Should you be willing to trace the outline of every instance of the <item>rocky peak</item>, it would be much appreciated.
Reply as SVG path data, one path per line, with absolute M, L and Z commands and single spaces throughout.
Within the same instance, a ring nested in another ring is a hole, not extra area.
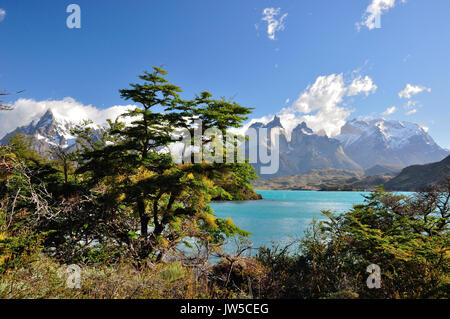
M 294 134 L 303 134 L 310 135 L 314 134 L 313 130 L 309 128 L 305 122 L 303 122 L 298 125 L 298 126 L 294 128 L 293 133 Z
M 264 126 L 265 128 L 270 129 L 278 127 L 283 128 L 280 118 L 276 115 L 275 115 L 272 121 L 269 122 L 265 125 Z
M 32 138 L 31 143 L 32 148 L 42 154 L 48 154 L 52 146 L 62 147 L 63 149 L 67 149 L 75 144 L 76 138 L 72 135 L 70 131 L 74 127 L 74 123 L 69 122 L 68 119 L 55 117 L 55 112 L 50 109 L 48 109 L 41 117 L 33 121 L 29 124 L 25 126 L 19 127 L 5 136 L 0 141 L 1 144 L 7 144 L 10 137 L 19 134 L 30 136 Z
M 32 125 L 36 127 L 36 128 L 43 127 L 47 126 L 55 121 L 55 117 L 52 110 L 50 109 L 48 109 L 41 118 L 37 121 L 36 125 Z

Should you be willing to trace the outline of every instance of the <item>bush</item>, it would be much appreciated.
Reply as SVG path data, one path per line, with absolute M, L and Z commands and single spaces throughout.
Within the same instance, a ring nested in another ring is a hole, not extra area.
M 266 291 L 266 297 L 284 298 L 448 298 L 450 255 L 449 251 L 450 243 L 448 235 L 450 182 L 448 188 L 418 193 L 409 197 L 385 192 L 380 189 L 367 197 L 364 204 L 355 206 L 348 212 L 337 216 L 327 211 L 324 212 L 330 220 L 313 224 L 308 234 L 301 242 L 296 254 L 289 254 L 287 249 L 267 248 L 260 249 L 258 260 L 269 269 L 270 285 Z M 366 270 L 370 264 L 377 264 L 381 269 L 381 289 L 371 289 L 367 287 L 366 280 L 369 275 Z

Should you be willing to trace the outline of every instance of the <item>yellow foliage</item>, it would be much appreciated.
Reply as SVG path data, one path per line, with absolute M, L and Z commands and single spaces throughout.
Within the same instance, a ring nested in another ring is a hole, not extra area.
M 229 216 L 225 221 L 227 225 L 231 227 L 235 227 L 235 225 L 231 218 Z
M 155 175 L 155 173 L 143 167 L 139 167 L 141 168 L 138 168 L 138 172 L 130 177 L 131 182 L 136 183 L 150 178 Z
M 161 237 L 161 243 L 163 247 L 168 247 L 169 246 L 169 242 L 163 237 L 162 239 Z
M 4 264 L 3 263 L 10 257 L 7 255 L 1 255 L 0 258 L 0 266 Z
M 214 182 L 212 180 L 205 178 L 204 179 L 203 177 L 202 182 L 206 184 L 206 186 L 210 188 L 215 186 Z
M 203 213 L 201 217 L 203 217 L 202 218 L 208 226 L 213 227 L 217 227 L 216 220 L 216 218 L 212 215 L 207 213 Z
M 0 265 L 2 265 L 10 256 L 10 255 L 6 249 L 6 251 L 1 247 L 3 246 L 0 242 L 0 253 L 3 250 L 3 254 L 1 255 L 0 256 Z M 7 238 L 7 234 L 5 233 L 0 233 L 0 241 L 2 241 L 6 239 Z

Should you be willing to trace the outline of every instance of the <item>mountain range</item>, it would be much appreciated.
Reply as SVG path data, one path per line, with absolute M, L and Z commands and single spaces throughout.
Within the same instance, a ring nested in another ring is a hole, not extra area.
M 365 178 L 373 176 L 395 176 L 405 167 L 411 165 L 421 165 L 440 161 L 450 155 L 450 152 L 438 146 L 424 128 L 414 123 L 381 119 L 367 121 L 359 120 L 353 120 L 346 123 L 338 136 L 331 138 L 322 132 L 318 134 L 309 128 L 306 123 L 302 122 L 289 133 L 282 125 L 279 117 L 275 116 L 272 120 L 266 123 L 258 122 L 251 124 L 251 128 L 265 128 L 270 131 L 276 128 L 280 133 L 279 147 L 280 151 L 280 166 L 278 172 L 272 175 L 261 175 L 262 180 L 279 176 L 295 176 L 309 173 L 315 170 L 326 169 L 331 169 L 332 174 L 342 176 L 342 171 L 351 172 L 343 174 L 351 179 L 354 173 Z M 7 134 L 0 140 L 0 144 L 7 144 L 10 137 L 20 133 L 31 137 L 31 147 L 42 154 L 49 154 L 52 146 L 57 146 L 68 151 L 75 146 L 76 137 L 69 133 L 76 124 L 67 117 L 49 109 L 38 119 Z M 253 164 L 259 173 L 260 163 Z M 269 150 L 272 143 L 269 137 Z M 318 175 L 324 175 L 323 171 Z
M 265 124 L 258 122 L 251 125 L 250 128 L 256 129 L 259 138 L 259 128 L 266 128 L 268 132 L 276 128 L 279 133 L 279 137 L 280 165 L 277 173 L 269 175 L 259 174 L 263 178 L 269 178 L 275 176 L 280 176 L 300 174 L 306 173 L 314 169 L 326 167 L 353 170 L 357 170 L 361 169 L 360 165 L 346 155 L 340 142 L 335 139 L 331 139 L 326 136 L 315 134 L 304 122 L 293 129 L 289 137 L 288 133 L 281 124 L 279 117 L 275 116 L 273 120 Z M 261 162 L 253 164 L 258 172 L 260 172 Z M 273 143 L 268 133 L 268 150 Z
M 417 164 L 424 164 L 439 161 L 449 155 L 449 152 L 440 147 L 427 132 L 424 128 L 417 124 L 408 122 L 379 119 L 367 121 L 353 120 L 345 124 L 341 129 L 341 134 L 335 137 L 343 146 L 345 153 L 365 169 L 369 168 L 378 164 L 402 167 Z
M 318 134 L 314 132 L 303 122 L 293 129 L 290 136 L 282 125 L 279 117 L 275 116 L 269 123 L 255 122 L 249 128 L 267 128 L 268 131 L 278 127 L 280 134 L 279 148 L 280 152 L 280 168 L 277 174 L 260 176 L 263 178 L 269 178 L 277 176 L 298 175 L 307 173 L 315 169 L 326 168 L 340 169 L 354 171 L 364 171 L 372 168 L 372 175 L 376 175 L 376 167 L 382 165 L 384 170 L 388 168 L 397 173 L 403 168 L 410 165 L 437 162 L 450 155 L 449 151 L 439 147 L 423 127 L 417 124 L 408 122 L 380 119 L 367 121 L 359 120 L 353 120 L 346 123 L 341 129 L 341 133 L 332 139 L 322 133 Z M 260 163 L 255 163 L 255 168 L 259 171 Z M 270 150 L 271 141 L 269 137 L 268 145 Z

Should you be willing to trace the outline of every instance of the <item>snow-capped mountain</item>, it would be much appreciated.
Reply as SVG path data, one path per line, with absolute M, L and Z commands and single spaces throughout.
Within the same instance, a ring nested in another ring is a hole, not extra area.
M 347 155 L 350 157 L 364 168 L 369 168 L 378 164 L 384 165 L 403 166 L 403 167 L 416 164 L 422 164 L 440 161 L 444 158 L 449 155 L 449 152 L 440 147 L 427 132 L 424 128 L 417 124 L 409 122 L 380 119 L 376 119 L 368 121 L 358 120 L 353 120 L 346 123 L 341 129 L 341 133 L 335 138 L 341 142 Z
M 267 177 L 302 174 L 318 168 L 328 168 L 352 170 L 362 170 L 378 165 L 390 166 L 402 168 L 411 165 L 437 162 L 450 155 L 450 151 L 444 149 L 437 145 L 427 131 L 419 125 L 414 123 L 381 119 L 368 121 L 354 120 L 347 122 L 341 129 L 341 134 L 334 138 L 329 138 L 324 134 L 313 132 L 304 122 L 299 124 L 289 133 L 283 126 L 279 117 L 275 116 L 272 120 L 266 123 L 256 122 L 249 127 L 257 129 L 266 128 L 268 132 L 276 128 L 280 134 L 279 144 L 280 154 L 280 165 L 278 173 L 262 177 Z M 0 144 L 7 144 L 10 137 L 20 133 L 31 137 L 31 147 L 41 154 L 49 154 L 52 146 L 58 146 L 68 151 L 75 145 L 76 137 L 72 135 L 70 131 L 77 124 L 63 114 L 59 114 L 57 110 L 48 109 L 41 117 L 25 126 L 19 127 L 1 139 Z M 100 131 L 94 130 L 94 138 L 99 138 Z M 259 173 L 259 164 L 253 164 Z M 269 138 L 268 145 L 269 151 L 271 142 Z
M 265 124 L 258 122 L 254 123 L 249 127 L 256 129 L 261 128 L 265 128 L 269 131 L 278 127 L 280 134 L 279 140 L 280 160 L 279 170 L 275 175 L 260 176 L 266 178 L 276 176 L 302 174 L 318 168 L 332 168 L 354 170 L 361 170 L 362 168 L 350 158 L 345 153 L 339 141 L 325 136 L 316 134 L 303 122 L 293 129 L 290 135 L 290 139 L 288 139 L 288 135 L 281 123 L 279 117 L 275 116 L 272 121 Z M 257 163 L 253 164 L 259 174 L 259 168 L 261 165 Z M 271 142 L 269 138 L 268 144 L 270 149 Z
M 314 132 L 304 122 L 295 127 L 290 134 L 284 129 L 279 117 L 275 116 L 272 121 L 265 124 L 260 122 L 253 123 L 249 128 L 266 128 L 270 130 L 277 127 L 280 132 L 280 168 L 277 174 L 263 177 L 303 174 L 317 168 L 330 168 L 352 170 L 360 170 L 367 169 L 380 165 L 400 168 L 416 164 L 422 164 L 440 161 L 450 154 L 450 152 L 438 146 L 424 128 L 417 124 L 408 122 L 380 119 L 367 121 L 359 120 L 353 120 L 346 123 L 341 129 L 341 134 L 332 139 L 325 135 Z M 258 172 L 260 164 L 254 164 Z
M 76 124 L 55 112 L 50 109 L 49 108 L 43 116 L 27 125 L 20 127 L 9 133 L 0 140 L 0 144 L 7 144 L 10 138 L 11 137 L 17 134 L 23 134 L 31 137 L 31 147 L 41 154 L 48 154 L 50 150 L 50 146 L 58 146 L 64 149 L 68 149 L 76 143 L 76 137 L 71 134 L 70 131 Z

